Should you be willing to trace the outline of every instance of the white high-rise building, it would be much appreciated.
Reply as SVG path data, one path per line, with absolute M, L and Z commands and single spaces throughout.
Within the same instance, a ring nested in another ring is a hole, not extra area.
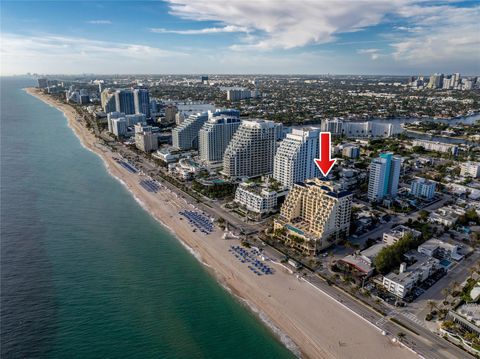
M 276 191 L 269 190 L 268 187 L 262 187 L 252 183 L 242 182 L 237 188 L 234 201 L 241 206 L 245 208 L 249 211 L 260 214 L 268 213 L 274 210 L 277 205 L 277 199 L 278 195 Z
M 319 177 L 319 171 L 314 162 L 314 158 L 319 158 L 319 141 L 320 129 L 316 128 L 303 128 L 301 129 L 293 129 L 291 133 L 287 135 L 278 148 L 275 155 L 274 162 L 273 177 L 283 185 L 288 188 L 292 187 L 295 182 L 302 182 L 309 178 Z
M 172 143 L 175 148 L 181 150 L 198 149 L 198 134 L 200 129 L 203 125 L 208 119 L 208 112 L 204 112 L 202 113 L 192 114 L 187 118 L 179 125 L 173 129 L 172 134 Z
M 139 123 L 146 124 L 145 115 L 141 114 L 125 115 L 125 113 L 119 112 L 112 112 L 107 115 L 107 119 L 108 131 L 118 136 L 118 131 L 118 126 L 121 126 L 125 125 L 125 129 L 121 131 L 121 135 L 126 135 L 128 128 L 135 125 Z M 119 125 L 116 122 L 114 126 L 113 120 L 117 120 L 120 119 L 124 122 Z M 114 128 L 116 125 L 117 127 L 116 131 Z
M 230 141 L 240 125 L 241 121 L 239 111 L 232 109 L 230 114 L 225 114 L 210 113 L 209 118 L 202 127 L 199 132 L 199 153 L 201 161 L 202 161 L 209 165 L 217 164 L 222 162 L 224 153 Z
M 113 119 L 117 119 L 123 117 L 125 117 L 125 114 L 121 112 L 115 112 L 115 111 L 107 114 L 107 118 L 108 132 L 113 133 L 113 129 L 112 122 Z
M 321 128 L 322 132 L 330 132 L 333 136 L 337 135 L 339 136 L 343 134 L 343 121 L 338 119 L 334 119 L 330 120 L 326 119 L 322 121 Z
M 370 173 L 368 187 L 368 199 L 373 202 L 378 201 L 387 196 L 396 197 L 398 191 L 401 163 L 401 158 L 395 156 L 391 153 L 380 154 L 380 157 L 373 160 L 370 166 Z
M 223 162 L 223 173 L 230 178 L 249 178 L 272 173 L 276 142 L 276 130 L 274 122 L 260 119 L 252 119 L 243 121 L 234 135 L 225 152 Z
M 209 111 L 189 115 L 182 123 L 172 130 L 172 141 L 173 147 L 181 150 L 198 149 L 199 133 L 201 128 L 207 121 L 210 118 L 222 115 L 240 116 L 238 110 L 226 109 L 218 109 L 213 112 L 209 110 Z
M 111 125 L 112 131 L 111 131 L 115 136 L 120 137 L 125 136 L 127 133 L 127 126 L 126 122 L 125 117 L 121 117 L 119 118 L 115 118 L 111 119 Z

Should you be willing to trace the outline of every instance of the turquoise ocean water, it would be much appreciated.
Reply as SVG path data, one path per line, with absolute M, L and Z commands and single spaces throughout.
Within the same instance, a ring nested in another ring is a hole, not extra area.
M 182 245 L 143 210 L 121 184 L 108 174 L 100 158 L 82 147 L 60 112 L 23 92 L 22 88 L 34 85 L 33 80 L 22 78 L 1 78 L 1 358 L 290 358 L 294 356 L 280 342 L 252 313 L 226 292 Z

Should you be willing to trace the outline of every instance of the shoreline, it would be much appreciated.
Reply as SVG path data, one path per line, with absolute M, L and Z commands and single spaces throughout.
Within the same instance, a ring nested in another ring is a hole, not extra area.
M 310 358 L 364 358 L 389 356 L 389 359 L 416 357 L 409 350 L 391 342 L 388 337 L 383 336 L 372 326 L 361 320 L 326 295 L 310 286 L 308 282 L 300 281 L 280 265 L 269 263 L 276 271 L 275 275 L 256 277 L 251 271 L 228 252 L 230 245 L 239 245 L 238 239 L 222 240 L 222 230 L 217 228 L 208 236 L 193 231 L 189 224 L 177 213 L 184 209 L 192 209 L 192 204 L 163 187 L 158 193 L 146 192 L 139 184 L 139 180 L 148 178 L 138 173 L 134 174 L 127 171 L 114 160 L 118 155 L 99 143 L 98 138 L 76 120 L 77 114 L 75 109 L 69 105 L 61 103 L 33 88 L 26 88 L 26 92 L 62 112 L 69 126 L 77 137 L 83 147 L 100 157 L 108 173 L 122 184 L 142 208 L 179 240 L 186 250 L 191 254 L 214 275 L 216 280 L 231 294 L 250 309 L 294 355 Z

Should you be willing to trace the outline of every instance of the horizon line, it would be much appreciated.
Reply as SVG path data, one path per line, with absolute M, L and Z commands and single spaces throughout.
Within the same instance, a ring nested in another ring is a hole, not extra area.
M 388 76 L 397 77 L 420 76 L 430 76 L 430 75 L 439 72 L 431 72 L 427 74 L 415 73 L 417 74 L 365 74 L 357 73 L 359 74 L 347 73 L 252 73 L 204 73 L 198 72 L 200 73 L 110 73 L 112 74 L 104 73 L 66 73 L 62 74 L 54 73 L 38 73 L 0 74 L 0 77 L 37 76 L 93 76 L 91 75 L 100 76 Z M 468 77 L 480 76 L 480 74 L 463 74 L 458 71 L 463 76 L 470 76 Z M 440 72 L 438 73 L 449 74 L 449 72 Z

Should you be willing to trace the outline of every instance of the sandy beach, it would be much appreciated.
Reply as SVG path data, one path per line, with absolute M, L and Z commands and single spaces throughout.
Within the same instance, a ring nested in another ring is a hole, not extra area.
M 338 303 L 290 273 L 281 265 L 270 263 L 276 274 L 257 276 L 229 252 L 230 246 L 240 244 L 236 239 L 222 240 L 223 231 L 217 228 L 208 236 L 198 231 L 194 232 L 190 224 L 179 212 L 185 209 L 194 210 L 193 206 L 180 197 L 165 188 L 160 189 L 158 193 L 148 192 L 139 184 L 140 180 L 149 178 L 138 173 L 129 172 L 115 161 L 117 155 L 101 144 L 97 138 L 76 120 L 77 113 L 71 106 L 61 103 L 35 89 L 25 89 L 30 94 L 55 107 L 64 113 L 69 125 L 84 146 L 97 154 L 102 158 L 109 173 L 123 183 L 148 213 L 172 231 L 174 235 L 188 247 L 192 249 L 199 260 L 206 265 L 219 282 L 249 305 L 272 329 L 295 354 L 307 358 L 378 358 L 401 359 L 418 357 L 414 353 L 398 344 L 394 344 L 377 329 L 344 308 Z

